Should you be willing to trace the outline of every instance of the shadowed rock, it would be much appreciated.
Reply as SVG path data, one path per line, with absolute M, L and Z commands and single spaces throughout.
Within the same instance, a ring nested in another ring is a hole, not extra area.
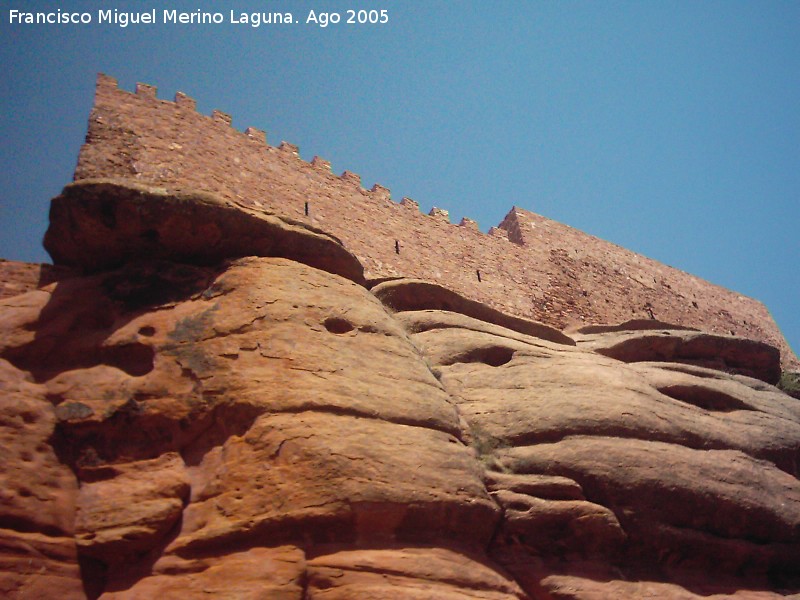
M 90 272 L 116 267 L 131 259 L 160 259 L 208 265 L 227 259 L 248 256 L 271 256 L 287 258 L 363 283 L 363 269 L 357 259 L 335 238 L 321 231 L 256 209 L 243 207 L 209 193 L 197 191 L 169 191 L 124 180 L 83 180 L 66 186 L 61 195 L 53 199 L 50 211 L 50 225 L 45 235 L 44 245 L 56 264 L 78 267 Z
M 0 299 L 8 298 L 28 292 L 50 284 L 56 281 L 77 275 L 73 270 L 67 267 L 62 267 L 45 264 L 36 264 L 0 259 Z
M 603 329 L 589 328 L 594 332 L 574 335 L 580 347 L 626 362 L 660 361 L 692 364 L 753 377 L 774 385 L 779 381 L 781 373 L 780 351 L 765 343 L 735 336 L 719 335 L 683 329 L 666 328 L 649 329 L 636 326 L 631 330 L 624 324 L 616 328 Z
M 608 333 L 626 331 L 678 330 L 691 331 L 699 331 L 695 328 L 668 323 L 653 319 L 633 319 L 622 323 L 614 325 L 586 325 L 570 330 L 572 333 L 585 334 Z
M 481 303 L 468 299 L 453 291 L 434 283 L 411 279 L 401 279 L 383 282 L 372 288 L 372 292 L 388 306 L 397 311 L 411 311 L 432 310 L 449 311 L 462 314 L 476 319 L 504 327 L 508 329 L 561 344 L 574 345 L 574 340 L 552 327 L 526 319 L 505 314 Z

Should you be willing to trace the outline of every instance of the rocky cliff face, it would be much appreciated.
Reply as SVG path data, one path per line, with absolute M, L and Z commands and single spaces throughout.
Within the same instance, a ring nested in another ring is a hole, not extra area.
M 74 183 L 54 202 L 46 245 L 61 267 L 45 268 L 0 262 L 4 283 L 0 303 L 0 430 L 3 452 L 0 506 L 0 593 L 12 598 L 260 598 L 296 600 L 380 599 L 800 598 L 800 402 L 773 387 L 780 372 L 780 354 L 767 344 L 644 321 L 565 332 L 499 312 L 430 282 L 400 279 L 368 287 L 360 264 L 336 239 L 322 232 L 191 190 L 178 196 L 116 180 Z

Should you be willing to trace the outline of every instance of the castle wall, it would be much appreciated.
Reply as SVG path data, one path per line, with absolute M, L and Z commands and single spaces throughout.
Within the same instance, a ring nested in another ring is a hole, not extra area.
M 296 147 L 285 142 L 276 147 L 267 144 L 265 132 L 250 127 L 243 133 L 232 128 L 230 115 L 215 110 L 211 117 L 196 113 L 194 100 L 179 92 L 173 102 L 157 99 L 155 87 L 139 84 L 134 94 L 119 89 L 115 79 L 100 74 L 86 142 L 81 151 L 74 178 L 126 178 L 167 188 L 193 188 L 212 192 L 249 207 L 255 207 L 312 224 L 336 236 L 362 261 L 368 278 L 413 277 L 432 280 L 495 308 L 562 328 L 592 323 L 615 323 L 634 318 L 653 318 L 718 333 L 729 333 L 765 341 L 780 348 L 786 365 L 799 364 L 763 304 L 520 208 L 512 208 L 502 223 L 485 234 L 479 231 L 475 222 L 464 218 L 459 225 L 451 224 L 445 210 L 429 216 L 421 213 L 413 200 L 392 201 L 389 190 L 377 184 L 368 190 L 362 187 L 359 175 L 346 171 L 340 177 L 332 173 L 328 161 L 317 158 L 308 163 L 299 157 Z

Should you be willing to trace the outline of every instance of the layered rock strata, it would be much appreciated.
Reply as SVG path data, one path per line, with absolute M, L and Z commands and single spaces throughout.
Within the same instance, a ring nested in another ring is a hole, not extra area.
M 800 480 L 800 403 L 771 385 L 781 360 L 770 348 L 730 336 L 709 336 L 660 323 L 656 329 L 630 325 L 569 334 L 480 305 L 433 283 L 397 280 L 366 289 L 359 262 L 331 236 L 251 209 L 240 214 L 228 202 L 187 190 L 174 197 L 161 190 L 109 181 L 71 185 L 54 204 L 47 244 L 57 260 L 70 266 L 52 280 L 20 275 L 38 268 L 1 262 L 12 283 L 0 304 L 0 433 L 4 453 L 0 507 L 0 593 L 11 598 L 279 598 L 288 600 L 394 598 L 486 599 L 800 597 Z M 199 241 L 210 226 L 221 234 L 205 248 Z

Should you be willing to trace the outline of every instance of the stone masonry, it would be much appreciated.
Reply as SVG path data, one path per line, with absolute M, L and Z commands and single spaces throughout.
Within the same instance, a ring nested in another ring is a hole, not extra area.
M 75 180 L 102 178 L 124 179 L 174 190 L 200 190 L 216 193 L 245 207 L 260 209 L 308 223 L 338 237 L 361 261 L 370 280 L 410 277 L 433 281 L 494 308 L 561 328 L 574 328 L 590 324 L 609 324 L 644 318 L 764 341 L 780 349 L 784 367 L 796 368 L 800 365 L 764 304 L 515 206 L 499 225 L 482 234 L 473 220 L 466 218 L 452 225 L 448 211 L 434 208 L 429 216 L 420 212 L 417 202 L 407 198 L 394 202 L 388 189 L 378 184 L 367 190 L 356 173 L 332 174 L 329 162 L 316 156 L 310 163 L 300 159 L 297 146 L 284 142 L 277 146 L 268 146 L 265 131 L 248 127 L 243 133 L 232 128 L 230 115 L 215 110 L 210 118 L 196 112 L 194 100 L 179 92 L 173 102 L 158 99 L 154 86 L 138 84 L 134 94 L 119 89 L 115 78 L 100 74 L 86 140 L 74 175 Z

